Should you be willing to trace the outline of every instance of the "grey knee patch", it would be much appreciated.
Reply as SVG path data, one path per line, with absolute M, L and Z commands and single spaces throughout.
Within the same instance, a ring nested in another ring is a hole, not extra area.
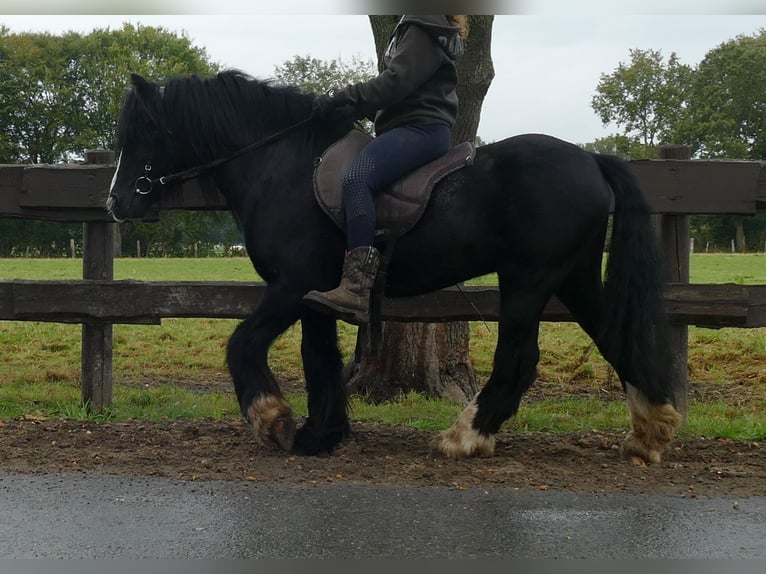
M 342 185 L 344 205 L 347 219 L 352 219 L 356 217 L 370 215 L 368 207 L 372 201 L 370 189 L 367 182 L 375 168 L 375 164 L 373 160 L 369 155 L 362 152 L 353 163 L 342 179 Z

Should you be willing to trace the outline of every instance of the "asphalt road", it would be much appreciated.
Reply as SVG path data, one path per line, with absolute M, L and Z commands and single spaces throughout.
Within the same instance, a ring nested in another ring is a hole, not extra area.
M 372 486 L 332 484 L 317 486 L 271 485 L 242 482 L 184 482 L 161 479 L 68 474 L 52 475 L 0 475 L 0 556 L 7 558 L 380 558 L 765 558 L 766 550 L 766 497 L 687 499 L 669 496 L 589 495 L 560 492 Z

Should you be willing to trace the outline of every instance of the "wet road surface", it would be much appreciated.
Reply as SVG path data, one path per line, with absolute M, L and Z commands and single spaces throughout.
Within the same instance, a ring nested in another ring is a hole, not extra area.
M 681 497 L 524 491 L 329 484 L 313 486 L 278 485 L 241 482 L 186 482 L 163 479 L 69 474 L 47 475 L 0 475 L 0 555 L 5 558 L 287 558 L 461 558 L 478 557 L 535 558 L 766 558 L 766 497 L 685 499 Z

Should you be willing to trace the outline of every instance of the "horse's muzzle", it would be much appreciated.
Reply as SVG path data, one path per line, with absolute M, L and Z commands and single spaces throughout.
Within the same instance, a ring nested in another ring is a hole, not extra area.
M 117 198 L 113 195 L 109 195 L 106 201 L 105 206 L 106 210 L 116 223 L 121 223 L 125 222 L 127 218 L 119 218 L 115 213 L 115 209 L 117 202 Z

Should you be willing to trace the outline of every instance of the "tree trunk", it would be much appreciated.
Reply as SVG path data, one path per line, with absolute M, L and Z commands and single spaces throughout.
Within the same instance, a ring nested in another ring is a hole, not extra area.
M 459 98 L 459 112 L 456 123 L 453 129 L 453 142 L 471 141 L 475 138 L 480 119 L 482 104 L 495 74 L 491 56 L 491 43 L 493 20 L 493 16 L 470 16 L 470 34 L 466 41 L 466 49 L 464 54 L 456 60 L 459 80 L 457 91 Z
M 350 364 L 349 391 L 362 394 L 374 402 L 386 400 L 414 390 L 430 397 L 445 397 L 461 403 L 478 392 L 478 385 L 470 359 L 468 346 L 469 340 L 468 323 L 405 323 L 387 322 L 382 325 L 382 338 L 375 353 L 366 352 L 366 341 L 367 329 L 360 327 L 357 343 L 358 361 Z
M 370 23 L 373 34 L 376 50 L 377 62 L 379 71 L 383 71 L 384 65 L 383 56 L 393 31 L 401 16 L 397 15 L 389 16 L 369 16 Z
M 360 326 L 355 360 L 347 368 L 350 391 L 362 393 L 374 400 L 384 400 L 412 390 L 434 397 L 446 397 L 459 402 L 464 402 L 474 396 L 479 387 L 470 359 L 469 348 L 469 326 L 467 322 L 450 323 L 383 323 L 380 342 L 371 354 L 366 344 L 370 329 Z M 494 75 L 490 49 L 493 16 L 472 16 L 470 20 L 471 32 L 466 45 L 466 51 L 457 61 L 459 77 L 458 94 L 460 101 L 459 114 L 453 132 L 453 142 L 473 140 L 476 135 L 482 103 Z M 399 16 L 369 16 L 375 41 L 379 70 L 383 65 L 383 54 Z

